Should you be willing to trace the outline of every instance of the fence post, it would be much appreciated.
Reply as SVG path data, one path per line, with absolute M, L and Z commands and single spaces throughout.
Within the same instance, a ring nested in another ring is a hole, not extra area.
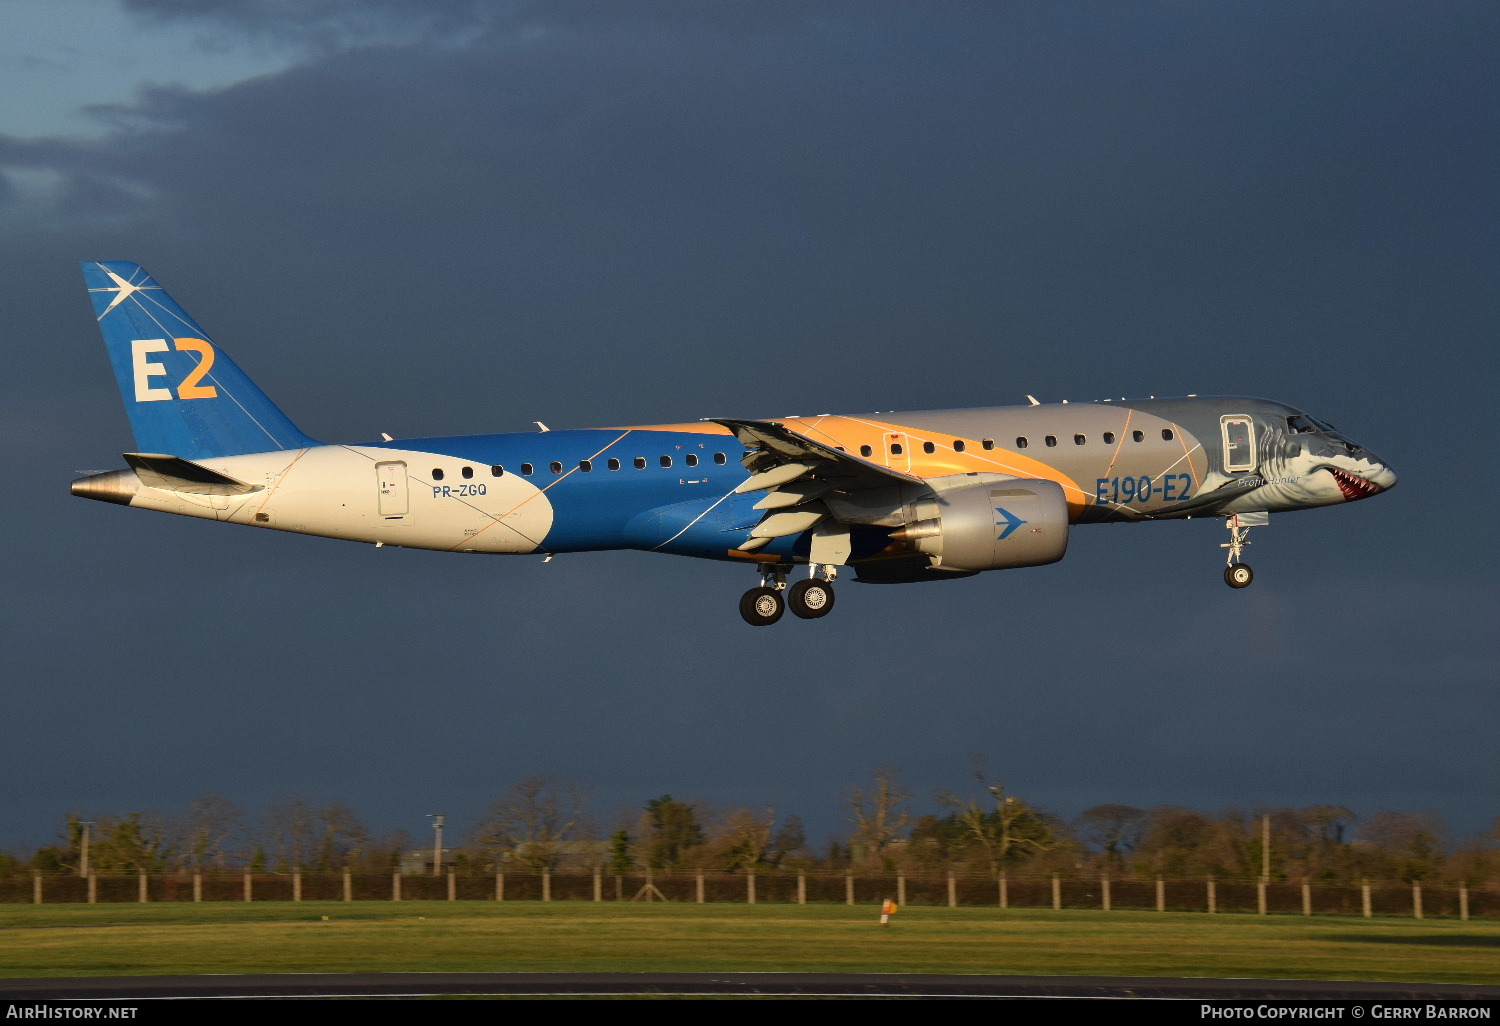
M 623 901 L 623 875 L 617 874 L 614 876 L 615 884 L 615 900 L 619 901 Z
M 1459 884 L 1459 897 L 1460 917 L 1461 921 L 1469 921 L 1469 907 L 1468 892 L 1466 882 Z
M 401 876 L 399 872 L 392 875 L 392 901 L 402 901 L 401 884 Z
M 1155 906 L 1157 912 L 1165 912 L 1165 895 L 1164 880 L 1162 876 L 1158 874 L 1155 881 Z
M 248 870 L 243 874 L 242 889 L 243 902 L 252 902 L 253 892 L 252 875 Z
M 495 900 L 498 902 L 504 901 L 504 874 L 501 870 L 496 872 Z
M 348 902 L 352 902 L 353 898 L 352 877 L 350 869 L 346 866 L 343 871 L 342 878 L 342 885 L 343 901 Z
M 1101 875 L 1101 902 L 1103 911 L 1111 911 L 1112 906 L 1111 893 L 1111 881 L 1107 875 Z
M 897 895 L 896 900 L 898 904 L 904 906 L 906 903 L 906 882 L 904 874 L 898 874 L 897 879 Z
M 195 871 L 193 875 L 193 902 L 202 902 L 202 877 L 200 872 Z
M 1304 916 L 1311 916 L 1312 912 L 1311 889 L 1308 881 L 1305 877 L 1301 882 L 1302 911 Z
M 550 870 L 544 869 L 542 875 L 542 900 L 545 902 L 551 902 L 551 877 Z
M 40 873 L 34 873 L 33 878 L 33 903 L 40 904 L 43 902 L 43 890 L 42 877 Z
M 806 905 L 806 880 L 804 871 L 799 871 L 797 878 L 797 903 L 800 905 Z
M 1060 910 L 1062 906 L 1061 901 L 1061 896 L 1060 877 L 1056 874 L 1052 874 L 1052 906 L 1054 910 Z
M 846 872 L 846 905 L 854 906 L 854 880 L 852 874 Z
M 149 901 L 148 892 L 148 879 L 146 873 L 140 872 L 138 879 L 138 902 L 145 903 Z
M 957 907 L 956 884 L 955 874 L 950 871 L 947 878 L 948 890 L 948 907 L 953 908 Z
M 1258 914 L 1263 916 L 1268 914 L 1267 903 L 1267 880 L 1263 877 L 1257 881 L 1257 910 Z
M 1416 919 L 1422 919 L 1423 915 L 1421 885 L 1419 881 L 1413 881 L 1412 888 L 1413 910 L 1413 917 Z
M 1211 914 L 1215 914 L 1217 910 L 1216 903 L 1216 881 L 1211 875 L 1207 879 L 1207 911 Z
M 90 872 L 88 876 L 88 903 L 93 904 L 97 903 L 97 877 L 95 873 Z
M 1001 873 L 999 879 L 999 907 L 1002 909 L 1008 909 L 1008 880 L 1006 874 Z
M 1372 905 L 1370 885 L 1367 880 L 1362 880 L 1361 888 L 1362 908 L 1363 917 L 1368 918 L 1372 917 Z
M 695 901 L 700 904 L 705 903 L 705 890 L 704 875 L 701 870 L 696 873 L 695 880 Z
M 600 903 L 603 900 L 602 895 L 602 870 L 596 866 L 593 876 L 593 900 Z
M 756 903 L 756 889 L 755 874 L 751 871 L 747 871 L 746 875 L 747 885 L 747 903 L 752 905 Z
M 293 902 L 299 902 L 302 900 L 302 881 L 300 871 L 294 871 L 292 875 L 293 891 Z
M 449 869 L 447 876 L 447 900 L 451 902 L 456 900 L 456 871 Z

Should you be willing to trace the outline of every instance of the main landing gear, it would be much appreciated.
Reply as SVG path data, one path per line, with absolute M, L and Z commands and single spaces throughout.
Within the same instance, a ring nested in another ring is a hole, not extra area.
M 792 567 L 785 564 L 770 564 L 763 568 L 761 585 L 746 592 L 739 602 L 740 614 L 752 626 L 767 626 L 778 621 L 788 607 L 794 615 L 806 619 L 820 618 L 832 610 L 835 599 L 833 585 L 837 572 L 836 566 L 819 564 L 811 567 L 811 576 L 788 587 L 786 578 Z
M 1232 588 L 1239 589 L 1247 587 L 1252 583 L 1254 575 L 1250 566 L 1241 561 L 1243 549 L 1250 544 L 1248 537 L 1248 531 L 1251 527 L 1264 526 L 1268 523 L 1268 514 L 1259 513 L 1255 514 L 1235 514 L 1226 518 L 1226 526 L 1230 533 L 1230 541 L 1219 546 L 1228 550 L 1224 581 Z

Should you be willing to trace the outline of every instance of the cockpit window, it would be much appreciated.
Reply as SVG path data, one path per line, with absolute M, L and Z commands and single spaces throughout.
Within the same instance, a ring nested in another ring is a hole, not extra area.
M 1301 415 L 1290 417 L 1287 419 L 1289 429 L 1292 434 L 1311 433 L 1315 431 L 1314 424 L 1307 418 Z
M 1309 418 L 1319 427 L 1329 433 L 1337 434 L 1339 429 L 1327 422 L 1319 420 L 1315 418 Z

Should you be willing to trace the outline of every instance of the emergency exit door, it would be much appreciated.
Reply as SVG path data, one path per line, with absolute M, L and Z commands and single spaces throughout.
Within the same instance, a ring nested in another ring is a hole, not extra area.
M 379 515 L 384 518 L 391 519 L 404 517 L 409 511 L 409 489 L 406 464 L 402 462 L 377 463 L 378 497 Z

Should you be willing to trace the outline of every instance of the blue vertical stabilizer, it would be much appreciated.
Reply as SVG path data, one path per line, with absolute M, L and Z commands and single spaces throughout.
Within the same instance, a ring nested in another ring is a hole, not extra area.
M 143 268 L 129 261 L 83 262 L 83 272 L 140 452 L 168 454 L 189 460 L 304 447 L 319 444 L 305 435 L 283 414 Z

